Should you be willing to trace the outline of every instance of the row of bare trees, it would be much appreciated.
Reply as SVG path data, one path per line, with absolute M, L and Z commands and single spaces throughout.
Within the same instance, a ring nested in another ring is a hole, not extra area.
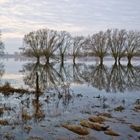
M 136 31 L 129 31 L 116 29 L 112 30 L 108 29 L 109 30 L 103 31 L 105 32 L 101 31 L 99 33 L 93 34 L 94 35 L 88 37 L 87 42 L 88 42 L 86 46 L 85 44 L 85 49 L 86 47 L 90 49 L 91 49 L 91 51 L 92 55 L 96 56 L 100 58 L 100 62 L 102 63 L 105 56 L 110 55 L 114 58 L 116 64 L 117 62 L 119 63 L 122 57 L 127 57 L 129 65 L 131 63 L 131 59 L 135 56 L 139 56 L 140 54 L 140 32 Z
M 99 57 L 100 61 L 100 63 L 103 63 L 103 60 L 105 56 L 111 55 L 114 59 L 117 64 L 117 62 L 119 63 L 122 57 L 127 57 L 128 61 L 128 63 L 131 63 L 131 59 L 135 56 L 140 56 L 140 32 L 136 31 L 130 31 L 115 29 L 109 29 L 105 31 L 101 31 L 97 33 L 87 37 L 81 36 L 72 37 L 68 32 L 62 31 L 57 31 L 46 29 L 42 29 L 40 30 L 34 31 L 24 36 L 24 46 L 23 51 L 26 56 L 32 57 L 36 57 L 38 61 L 42 56 L 46 58 L 46 59 L 48 63 L 50 59 L 53 59 L 60 60 L 63 65 L 63 63 L 67 54 L 67 56 L 69 55 L 73 57 L 73 61 L 75 64 L 75 59 L 79 56 L 86 56 L 84 55 Z

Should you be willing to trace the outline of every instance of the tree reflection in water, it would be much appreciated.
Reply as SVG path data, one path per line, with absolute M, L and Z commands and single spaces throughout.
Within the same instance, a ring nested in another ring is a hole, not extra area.
M 140 67 L 138 66 L 127 65 L 127 66 L 115 63 L 112 67 L 108 67 L 102 64 L 96 65 L 91 65 L 84 63 L 85 64 L 80 63 L 76 64 L 67 63 L 63 65 L 55 63 L 41 63 L 38 62 L 34 63 L 29 63 L 25 65 L 24 64 L 23 71 L 25 76 L 24 80 L 25 84 L 35 91 L 35 99 L 33 99 L 32 104 L 34 112 L 33 115 L 36 120 L 41 120 L 45 118 L 45 114 L 43 110 L 47 111 L 47 116 L 51 116 L 49 117 L 61 115 L 62 112 L 67 110 L 69 104 L 73 102 L 73 92 L 71 88 L 71 83 L 78 84 L 87 84 L 92 86 L 100 90 L 104 90 L 107 92 L 114 92 L 112 93 L 121 92 L 125 92 L 125 90 L 139 90 L 140 88 L 140 82 L 139 78 L 140 74 Z M 40 96 L 42 96 L 41 101 L 40 100 Z M 63 109 L 61 108 L 63 105 Z
M 100 90 L 106 90 L 106 92 L 114 92 L 112 93 L 120 92 L 124 92 L 127 90 L 139 90 L 140 88 L 140 79 L 139 81 L 140 73 L 140 66 L 127 65 L 127 66 L 115 63 L 111 68 L 108 67 L 102 64 L 100 64 L 96 66 L 92 65 L 87 66 L 83 72 L 85 82 L 86 82 L 90 85 L 91 85 L 96 88 Z
M 1 61 L 0 64 L 0 80 L 5 72 L 4 65 Z
M 24 81 L 34 92 L 34 94 L 16 94 L 12 97 L 9 97 L 5 99 L 8 103 L 5 108 L 11 108 L 7 112 L 5 118 L 11 116 L 10 121 L 11 124 L 18 124 L 17 129 L 22 130 L 24 136 L 26 132 L 29 133 L 30 129 L 33 129 L 34 134 L 39 128 L 43 133 L 44 131 L 43 127 L 52 127 L 57 126 L 65 120 L 75 119 L 74 117 L 80 115 L 82 116 L 85 113 L 95 113 L 97 109 L 100 112 L 114 109 L 118 103 L 122 105 L 127 104 L 127 100 L 121 98 L 117 99 L 112 96 L 108 99 L 108 95 L 102 94 L 101 90 L 103 90 L 114 93 L 120 92 L 124 92 L 127 90 L 140 90 L 140 66 L 127 65 L 115 64 L 110 67 L 102 64 L 96 65 L 85 63 L 84 64 L 80 63 L 76 64 L 66 63 L 62 65 L 58 63 L 41 63 L 37 62 L 33 63 L 29 63 L 23 66 Z M 0 69 L 1 76 L 4 72 L 3 65 Z M 82 91 L 85 95 L 76 95 L 77 90 L 80 94 Z M 99 92 L 94 94 L 94 88 L 100 90 Z M 87 95 L 89 93 L 93 93 L 93 95 Z M 86 93 L 87 89 L 91 91 Z M 87 88 L 89 84 L 91 87 Z M 13 102 L 10 102 L 12 98 Z M 4 107 L 5 105 L 1 106 Z
M 117 65 L 116 62 L 112 67 L 109 75 L 109 79 L 108 84 L 109 82 L 108 86 L 109 85 L 108 91 L 111 92 L 124 92 L 124 91 L 127 87 L 126 88 L 125 75 L 125 70 L 124 66 L 123 66 L 120 64 Z
M 106 66 L 102 64 L 98 64 L 100 65 L 97 65 L 93 66 L 95 65 L 90 65 L 90 66 L 86 68 L 83 74 L 86 75 L 85 80 L 88 79 L 88 83 L 94 87 L 100 89 L 98 90 L 107 89 L 108 81 L 108 70 Z M 85 71 L 87 70 L 90 72 Z
M 58 65 L 54 63 L 47 63 L 43 64 L 39 62 L 35 62 L 37 63 L 29 63 L 23 66 L 23 70 L 22 70 L 25 76 L 24 79 L 25 84 L 35 91 L 35 99 L 32 101 L 34 109 L 34 117 L 41 120 L 41 118 L 45 117 L 45 115 L 42 110 L 41 107 L 43 108 L 42 104 L 40 102 L 40 96 L 43 96 L 44 100 L 47 105 L 47 115 L 53 116 L 54 114 L 56 115 L 59 113 L 56 113 L 58 108 L 59 108 L 59 103 L 61 100 L 65 111 L 72 98 L 72 91 L 70 88 L 70 77 L 69 72 L 65 69 L 64 65 Z M 54 101 L 55 106 L 54 110 L 50 109 L 49 106 L 50 101 L 52 101 L 54 97 Z M 47 93 L 47 94 L 44 93 L 48 92 Z

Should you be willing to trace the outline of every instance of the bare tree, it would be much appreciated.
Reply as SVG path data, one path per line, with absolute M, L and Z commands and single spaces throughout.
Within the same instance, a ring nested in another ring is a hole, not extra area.
M 41 56 L 45 56 L 45 57 L 48 63 L 50 58 L 56 59 L 56 57 L 55 53 L 57 49 L 61 46 L 62 42 L 62 40 L 61 40 L 59 35 L 58 35 L 57 31 L 46 29 L 42 29 L 40 30 L 36 30 L 38 31 L 31 32 L 28 34 L 24 36 L 24 45 L 25 43 L 24 54 L 27 56 L 32 57 L 36 57 L 38 61 L 39 61 L 39 60 Z
M 133 57 L 138 55 L 138 51 L 140 48 L 140 32 L 134 31 L 130 31 L 128 32 L 127 33 L 127 41 L 126 45 L 127 43 L 126 48 L 126 55 L 128 60 L 128 64 L 131 64 L 131 60 Z
M 110 32 L 110 33 L 108 46 L 110 47 L 110 51 L 112 52 L 110 52 L 112 56 L 115 60 L 115 63 L 120 62 L 120 60 L 124 55 L 125 57 L 125 49 L 126 45 L 125 47 L 126 39 L 126 32 L 125 30 L 121 30 L 115 29 Z
M 87 36 L 89 37 L 86 37 L 83 45 L 82 48 L 84 55 L 85 56 L 93 56 L 93 51 L 91 45 L 91 36 Z
M 64 62 L 64 57 L 66 53 L 66 50 L 67 52 L 69 45 L 70 47 L 71 41 L 71 36 L 68 32 L 62 31 L 59 33 L 60 38 L 59 51 L 59 53 L 61 61 L 62 66 Z
M 100 58 L 100 63 L 102 64 L 103 63 L 103 59 L 108 53 L 108 38 L 107 34 L 108 36 L 108 31 L 104 32 L 100 31 L 99 33 L 95 34 L 92 35 L 91 40 L 91 46 L 93 55 Z
M 57 49 L 61 46 L 62 42 L 62 38 L 61 40 L 60 37 L 57 31 L 46 29 L 42 29 L 44 30 L 40 30 L 41 34 L 40 37 L 41 35 L 41 43 L 43 47 L 43 54 L 45 57 L 47 61 L 48 64 L 50 58 L 54 59 L 58 59 L 56 55 Z
M 40 43 L 40 35 L 39 37 L 38 32 L 30 32 L 30 33 L 24 36 L 24 41 L 23 39 L 24 43 L 24 45 L 23 52 L 24 50 L 23 54 L 28 57 L 33 57 L 37 58 L 37 60 L 38 62 L 42 54 L 42 48 L 43 50 L 42 46 L 43 47 Z
M 76 56 L 77 58 L 80 54 L 80 50 L 82 47 L 84 43 L 85 39 L 83 36 L 77 36 L 73 38 L 73 48 L 72 52 L 73 58 L 73 63 L 75 63 Z

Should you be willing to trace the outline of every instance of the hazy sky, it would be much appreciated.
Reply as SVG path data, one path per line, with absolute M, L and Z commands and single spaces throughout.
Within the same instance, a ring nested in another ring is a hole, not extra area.
M 108 28 L 117 28 L 134 29 L 140 30 L 140 0 L 0 0 L 0 29 L 2 33 L 3 40 L 5 44 L 6 51 L 13 53 L 14 51 L 18 51 L 18 49 L 22 44 L 22 39 L 24 35 L 30 31 L 48 27 L 49 28 L 59 30 L 65 30 L 70 32 L 75 35 L 80 34 L 84 35 L 90 34 L 96 32 L 100 30 L 104 30 Z

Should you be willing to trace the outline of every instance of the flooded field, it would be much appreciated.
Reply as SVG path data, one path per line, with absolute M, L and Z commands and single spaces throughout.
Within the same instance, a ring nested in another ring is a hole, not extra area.
M 63 65 L 57 62 L 43 63 L 45 62 L 38 63 L 31 61 L 16 61 L 12 59 L 5 60 L 1 60 L 0 67 L 0 81 L 1 85 L 5 84 L 7 88 L 11 87 L 23 89 L 29 92 L 21 94 L 17 92 L 9 93 L 1 91 L 0 96 L 0 140 L 139 140 L 140 138 L 140 60 L 133 60 L 132 65 L 127 65 L 127 62 L 123 61 L 119 64 L 114 64 L 114 61 L 109 59 L 104 61 L 104 64 L 99 64 L 94 59 L 78 60 L 74 65 L 71 60 L 66 61 Z

